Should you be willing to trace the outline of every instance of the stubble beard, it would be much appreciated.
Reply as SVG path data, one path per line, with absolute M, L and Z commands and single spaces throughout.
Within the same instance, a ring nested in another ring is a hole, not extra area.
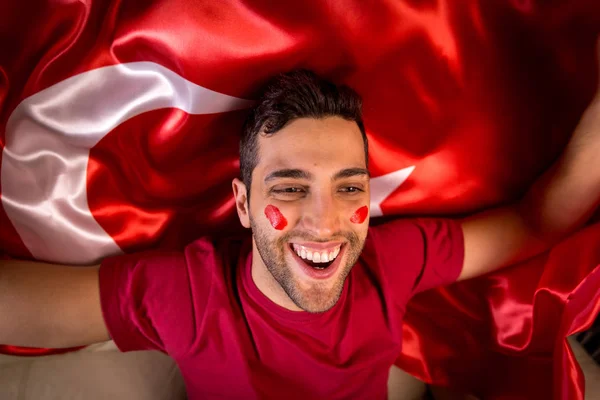
M 264 264 L 275 280 L 295 305 L 305 311 L 313 313 L 321 313 L 329 310 L 336 304 L 341 296 L 346 278 L 361 254 L 364 244 L 355 232 L 341 232 L 333 237 L 337 240 L 343 238 L 346 242 L 345 263 L 339 267 L 341 271 L 336 273 L 336 280 L 332 286 L 328 283 L 313 282 L 309 289 L 302 289 L 293 274 L 295 267 L 289 266 L 285 259 L 285 254 L 292 238 L 296 240 L 300 239 L 315 242 L 319 241 L 309 235 L 298 232 L 288 232 L 273 242 L 255 223 L 251 217 L 250 222 L 256 246 Z

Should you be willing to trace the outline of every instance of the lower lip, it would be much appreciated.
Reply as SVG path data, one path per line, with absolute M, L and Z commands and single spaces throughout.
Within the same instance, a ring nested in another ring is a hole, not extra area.
M 318 280 L 322 280 L 327 279 L 334 275 L 338 269 L 342 258 L 345 252 L 345 245 L 342 245 L 340 252 L 332 264 L 328 267 L 324 269 L 316 269 L 307 265 L 292 249 L 288 247 L 297 264 L 304 273 L 306 275 L 313 279 Z

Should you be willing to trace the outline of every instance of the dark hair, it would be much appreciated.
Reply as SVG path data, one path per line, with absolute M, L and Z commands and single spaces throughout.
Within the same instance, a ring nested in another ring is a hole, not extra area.
M 262 95 L 244 123 L 240 145 L 240 168 L 243 181 L 247 188 L 249 197 L 252 173 L 258 162 L 258 136 L 261 131 L 268 135 L 274 134 L 284 127 L 287 123 L 299 118 L 321 118 L 331 116 L 338 116 L 347 120 L 356 122 L 362 135 L 364 143 L 365 158 L 368 168 L 368 143 L 362 118 L 362 102 L 360 97 L 353 89 L 344 85 L 337 85 L 322 78 L 309 70 L 300 69 L 278 75 L 266 85 Z

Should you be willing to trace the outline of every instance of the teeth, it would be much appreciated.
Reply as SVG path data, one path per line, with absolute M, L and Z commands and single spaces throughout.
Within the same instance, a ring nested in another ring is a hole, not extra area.
M 293 244 L 293 248 L 297 255 L 303 259 L 309 260 L 315 263 L 324 263 L 332 261 L 338 256 L 340 252 L 341 246 L 338 246 L 334 249 L 330 251 L 316 251 L 297 244 Z

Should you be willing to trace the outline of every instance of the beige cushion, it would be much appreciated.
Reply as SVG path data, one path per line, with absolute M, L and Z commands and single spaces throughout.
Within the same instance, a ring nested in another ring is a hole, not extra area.
M 112 341 L 95 345 L 74 353 L 41 357 L 19 357 L 0 355 L 0 400 L 117 400 L 121 399 L 136 400 L 182 400 L 186 398 L 183 380 L 173 360 L 162 353 L 146 351 L 123 353 L 119 352 Z

